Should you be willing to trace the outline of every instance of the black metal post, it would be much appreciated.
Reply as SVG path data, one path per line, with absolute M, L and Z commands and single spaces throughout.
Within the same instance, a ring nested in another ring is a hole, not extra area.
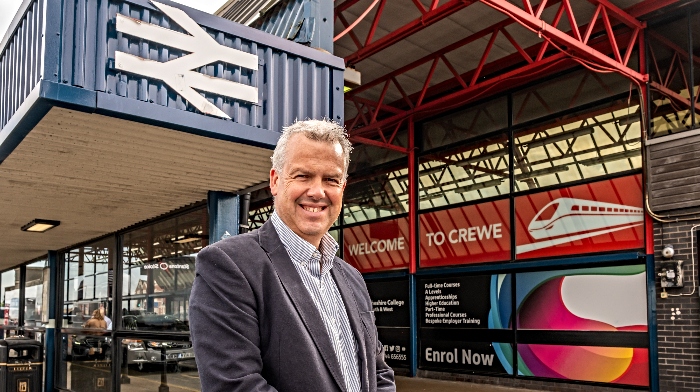
M 159 392 L 169 392 L 169 387 L 167 381 L 167 359 L 166 346 L 165 344 L 161 344 L 161 358 L 163 362 L 163 369 L 161 375 L 161 383 L 159 387 Z

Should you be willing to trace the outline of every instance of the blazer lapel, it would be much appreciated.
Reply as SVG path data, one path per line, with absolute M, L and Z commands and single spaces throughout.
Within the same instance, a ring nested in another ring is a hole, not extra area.
M 344 270 L 337 259 L 331 271 L 346 308 L 350 324 L 357 342 L 358 348 L 358 363 L 360 371 L 363 392 L 369 390 L 369 384 L 367 371 L 368 367 L 367 360 L 366 334 L 368 334 L 367 328 L 361 320 L 356 298 L 353 290 L 350 286 Z
M 260 243 L 267 253 L 285 290 L 289 296 L 301 320 L 302 320 L 337 384 L 342 391 L 347 390 L 338 360 L 320 314 L 311 296 L 302 281 L 279 237 L 272 223 L 268 221 L 258 230 Z

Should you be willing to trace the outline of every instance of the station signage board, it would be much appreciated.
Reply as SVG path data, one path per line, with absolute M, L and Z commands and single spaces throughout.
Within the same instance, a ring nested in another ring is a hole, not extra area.
M 501 344 L 490 342 L 464 342 L 466 341 L 455 342 L 423 339 L 421 342 L 421 353 L 419 363 L 420 368 L 424 369 L 443 370 L 447 370 L 461 372 L 471 372 L 505 374 L 511 373 L 504 366 L 499 358 L 497 350 L 501 345 L 512 346 L 509 344 Z
M 510 234 L 509 201 L 505 199 L 490 202 L 421 214 L 420 219 L 420 266 L 425 267 L 503 261 L 510 259 Z M 409 227 L 407 217 L 362 225 L 344 229 L 344 259 L 364 273 L 408 267 L 409 255 Z
M 642 202 L 642 185 L 641 174 L 612 179 L 515 197 L 515 229 L 511 230 L 510 223 L 509 200 L 505 199 L 419 214 L 420 268 L 507 261 L 511 258 L 511 236 L 515 235 L 516 259 L 543 258 L 644 248 L 644 210 Z M 364 273 L 405 268 L 409 261 L 409 226 L 407 216 L 395 219 L 356 226 L 344 229 L 344 259 Z
M 642 248 L 644 244 L 644 214 L 641 175 L 629 176 L 517 197 L 515 201 L 516 221 L 516 259 L 523 259 L 549 257 Z
M 391 367 L 409 367 L 410 351 L 410 324 L 409 301 L 409 286 L 408 277 L 401 277 L 392 279 L 370 280 L 366 282 L 367 288 L 372 302 L 375 319 L 380 341 L 384 347 L 385 353 L 385 359 Z
M 513 335 L 508 322 L 501 323 L 496 315 L 502 306 L 507 313 L 511 307 L 510 282 L 510 275 L 479 275 L 475 276 L 452 276 L 421 278 L 417 282 L 420 335 L 420 349 L 419 362 L 421 368 L 438 370 L 443 369 L 462 372 L 467 371 L 508 374 L 512 358 L 512 343 Z
M 510 248 L 511 239 L 510 226 L 509 199 L 495 201 L 438 211 L 420 215 L 420 266 L 425 267 L 492 262 L 509 260 L 511 255 Z
M 467 276 L 432 278 L 419 278 L 417 288 L 418 307 L 420 318 L 419 323 L 420 327 L 459 328 L 489 328 L 489 315 L 491 308 L 491 297 L 492 275 L 479 275 L 477 276 Z
M 345 228 L 343 232 L 343 259 L 363 273 L 405 268 L 409 265 L 409 226 L 407 217 Z

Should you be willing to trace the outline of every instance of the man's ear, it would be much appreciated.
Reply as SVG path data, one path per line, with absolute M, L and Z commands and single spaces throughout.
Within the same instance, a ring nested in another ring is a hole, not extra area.
M 273 196 L 276 196 L 278 192 L 278 189 L 280 178 L 279 174 L 275 168 L 270 169 L 270 189 Z

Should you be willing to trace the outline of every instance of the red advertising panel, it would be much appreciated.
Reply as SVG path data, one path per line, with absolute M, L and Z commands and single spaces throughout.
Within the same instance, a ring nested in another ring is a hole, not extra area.
M 501 200 L 434 212 L 420 215 L 420 267 L 428 267 L 501 261 L 510 260 L 510 236 L 509 199 Z
M 346 228 L 343 231 L 344 260 L 363 273 L 395 269 L 408 267 L 409 259 L 409 231 L 408 218 L 407 217 Z
M 630 176 L 518 197 L 515 201 L 516 221 L 516 254 L 518 259 L 524 259 L 642 248 L 644 244 L 644 234 L 643 230 L 644 218 L 641 175 Z

